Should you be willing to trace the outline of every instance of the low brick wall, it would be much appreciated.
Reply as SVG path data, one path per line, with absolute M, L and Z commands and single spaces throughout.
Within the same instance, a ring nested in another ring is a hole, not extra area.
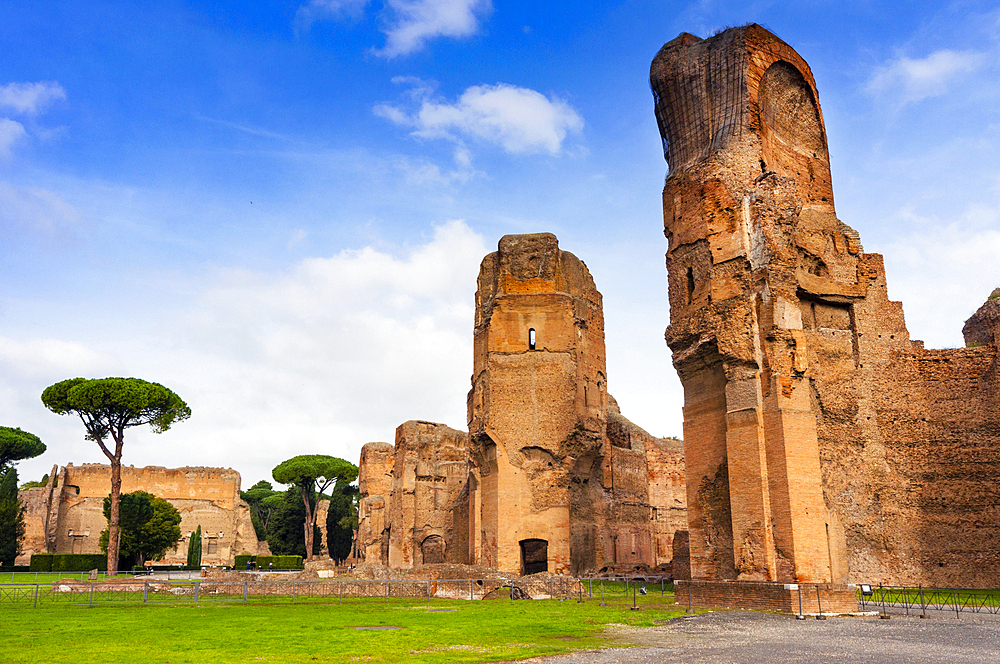
M 731 581 L 696 581 L 675 580 L 675 604 L 686 605 L 690 601 L 692 606 L 774 611 L 793 614 L 799 613 L 799 603 L 801 597 L 801 610 L 803 614 L 817 615 L 822 607 L 823 614 L 840 614 L 858 611 L 855 586 L 840 584 L 787 584 L 763 582 Z

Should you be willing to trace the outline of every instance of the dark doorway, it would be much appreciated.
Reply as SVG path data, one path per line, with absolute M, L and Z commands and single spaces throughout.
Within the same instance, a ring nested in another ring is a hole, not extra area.
M 547 541 L 542 539 L 528 539 L 520 541 L 522 568 L 524 576 L 525 575 L 548 571 L 547 552 Z
M 446 548 L 444 539 L 438 535 L 430 535 L 423 540 L 421 544 L 422 559 L 424 564 L 441 563 L 446 562 L 445 557 L 445 550 Z

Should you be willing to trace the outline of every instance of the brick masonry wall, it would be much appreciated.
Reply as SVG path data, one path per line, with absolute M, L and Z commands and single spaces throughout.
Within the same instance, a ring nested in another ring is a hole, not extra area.
M 782 613 L 799 614 L 800 598 L 802 614 L 819 614 L 821 606 L 823 614 L 844 614 L 858 611 L 855 586 L 842 584 L 789 584 L 758 582 L 724 581 L 693 581 L 675 580 L 675 604 L 686 605 L 689 597 L 693 607 L 733 608 L 751 610 L 777 611 Z

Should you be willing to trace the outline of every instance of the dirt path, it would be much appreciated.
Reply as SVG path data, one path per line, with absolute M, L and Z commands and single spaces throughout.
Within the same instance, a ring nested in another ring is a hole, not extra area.
M 648 664 L 685 663 L 779 664 L 836 662 L 851 664 L 885 663 L 920 664 L 933 662 L 968 663 L 1000 662 L 1000 620 L 995 616 L 964 615 L 961 619 L 938 617 L 925 620 L 895 616 L 889 620 L 868 617 L 797 621 L 789 617 L 749 612 L 718 612 L 674 619 L 661 626 L 646 628 L 613 627 L 610 631 L 617 642 L 639 647 L 606 649 L 521 661 L 536 664 Z

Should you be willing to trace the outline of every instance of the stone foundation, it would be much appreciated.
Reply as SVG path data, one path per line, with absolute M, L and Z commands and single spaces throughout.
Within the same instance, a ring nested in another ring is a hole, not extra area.
M 801 613 L 808 615 L 818 615 L 821 607 L 823 614 L 844 614 L 858 612 L 856 586 L 843 584 L 787 584 L 764 582 L 732 581 L 689 581 L 677 580 L 675 586 L 675 604 L 687 605 L 689 596 L 692 607 L 734 608 L 738 609 L 772 611 L 788 614 L 799 614 L 801 601 Z

